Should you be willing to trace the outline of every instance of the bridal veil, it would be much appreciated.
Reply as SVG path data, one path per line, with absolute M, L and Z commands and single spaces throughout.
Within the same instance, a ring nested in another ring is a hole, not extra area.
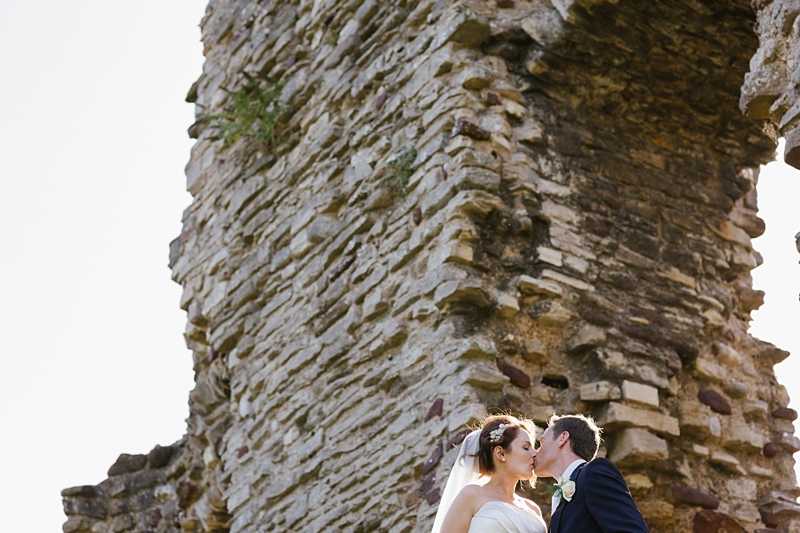
M 480 477 L 479 464 L 477 455 L 481 430 L 477 429 L 469 433 L 463 442 L 444 489 L 431 533 L 440 533 L 443 520 L 452 503 L 463 487 L 467 485 L 476 483 Z

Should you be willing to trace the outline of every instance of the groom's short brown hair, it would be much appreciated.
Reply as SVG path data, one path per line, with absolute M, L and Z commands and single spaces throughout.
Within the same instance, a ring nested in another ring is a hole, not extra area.
M 548 425 L 552 430 L 553 436 L 556 437 L 567 431 L 569 435 L 569 441 L 572 452 L 587 461 L 591 461 L 596 456 L 601 440 L 600 436 L 602 429 L 598 427 L 592 418 L 580 414 L 559 416 L 554 414 L 548 420 Z

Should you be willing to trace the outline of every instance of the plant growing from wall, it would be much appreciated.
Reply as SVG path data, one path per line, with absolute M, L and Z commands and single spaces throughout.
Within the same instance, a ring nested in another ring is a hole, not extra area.
M 404 193 L 413 172 L 412 166 L 417 156 L 417 150 L 414 147 L 405 149 L 398 153 L 394 159 L 388 163 L 388 175 L 384 182 L 385 186 L 399 193 Z
M 219 132 L 215 139 L 223 139 L 227 145 L 232 145 L 244 137 L 250 138 L 267 150 L 273 148 L 276 143 L 278 130 L 282 117 L 286 116 L 288 109 L 278 100 L 284 85 L 268 78 L 257 79 L 249 74 L 243 73 L 248 82 L 238 91 L 231 93 L 231 102 L 221 113 L 207 116 L 206 119 L 212 127 L 218 128 Z

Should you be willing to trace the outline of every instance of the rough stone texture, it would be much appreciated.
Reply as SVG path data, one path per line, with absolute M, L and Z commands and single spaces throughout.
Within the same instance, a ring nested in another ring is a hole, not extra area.
M 466 425 L 484 415 L 486 406 L 525 413 L 541 423 L 553 412 L 590 412 L 607 424 L 605 454 L 621 466 L 653 531 L 799 529 L 792 455 L 800 446 L 793 434 L 786 390 L 776 382 L 772 366 L 789 354 L 748 335 L 750 312 L 763 303 L 763 293 L 753 290 L 750 271 L 761 262 L 750 240 L 763 231 L 755 196 L 759 165 L 774 157 L 775 132 L 762 115 L 767 99 L 751 87 L 761 78 L 789 45 L 756 52 L 784 8 L 760 6 L 758 37 L 752 31 L 756 14 L 745 0 L 644 2 L 606 1 L 351 0 L 212 0 L 201 24 L 206 57 L 204 71 L 187 98 L 197 104 L 198 121 L 189 132 L 198 139 L 185 172 L 194 203 L 185 211 L 183 233 L 170 245 L 170 263 L 188 318 L 185 335 L 196 373 L 186 437 L 160 470 L 161 452 L 150 454 L 150 465 L 112 477 L 95 489 L 65 494 L 66 530 L 161 531 L 231 532 L 294 531 L 427 531 Z M 281 81 L 286 114 L 270 151 L 245 138 L 228 147 L 202 117 L 222 110 L 248 73 Z M 417 152 L 405 190 L 385 187 L 392 161 L 411 147 Z M 719 499 L 718 512 L 670 503 L 674 487 L 687 487 Z M 549 516 L 549 498 L 527 490 Z M 136 480 L 143 489 L 119 488 L 117 478 Z M 750 116 L 739 112 L 740 86 L 747 75 L 742 101 Z M 150 527 L 145 514 L 158 510 L 160 519 Z
M 800 168 L 800 132 L 798 120 L 800 116 L 800 102 L 796 90 L 799 80 L 797 67 L 800 56 L 800 41 L 798 34 L 797 18 L 800 11 L 799 4 L 795 0 L 756 1 L 757 19 L 754 29 L 759 38 L 759 49 L 750 62 L 750 71 L 746 76 L 741 96 L 741 107 L 743 112 L 754 119 L 769 119 L 773 134 L 786 138 L 785 161 L 791 165 Z
M 174 485 L 169 482 L 169 478 L 175 479 L 186 474 L 185 466 L 187 457 L 185 443 L 182 441 L 171 446 L 156 446 L 148 456 L 123 454 L 109 471 L 109 478 L 96 486 L 84 486 L 69 488 L 62 491 L 64 510 L 68 518 L 63 527 L 64 533 L 100 533 L 129 531 L 133 532 L 174 533 L 181 531 L 181 522 L 185 517 L 185 506 L 181 507 Z M 200 472 L 194 472 L 195 478 Z

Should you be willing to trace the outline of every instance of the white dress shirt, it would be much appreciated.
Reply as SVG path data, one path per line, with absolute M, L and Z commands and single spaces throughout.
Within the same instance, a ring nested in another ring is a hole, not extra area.
M 573 472 L 581 465 L 587 461 L 582 459 L 578 459 L 571 463 L 562 475 L 568 478 L 571 478 Z M 560 493 L 556 493 L 552 495 L 551 516 L 555 513 L 556 510 L 561 501 L 561 497 Z

